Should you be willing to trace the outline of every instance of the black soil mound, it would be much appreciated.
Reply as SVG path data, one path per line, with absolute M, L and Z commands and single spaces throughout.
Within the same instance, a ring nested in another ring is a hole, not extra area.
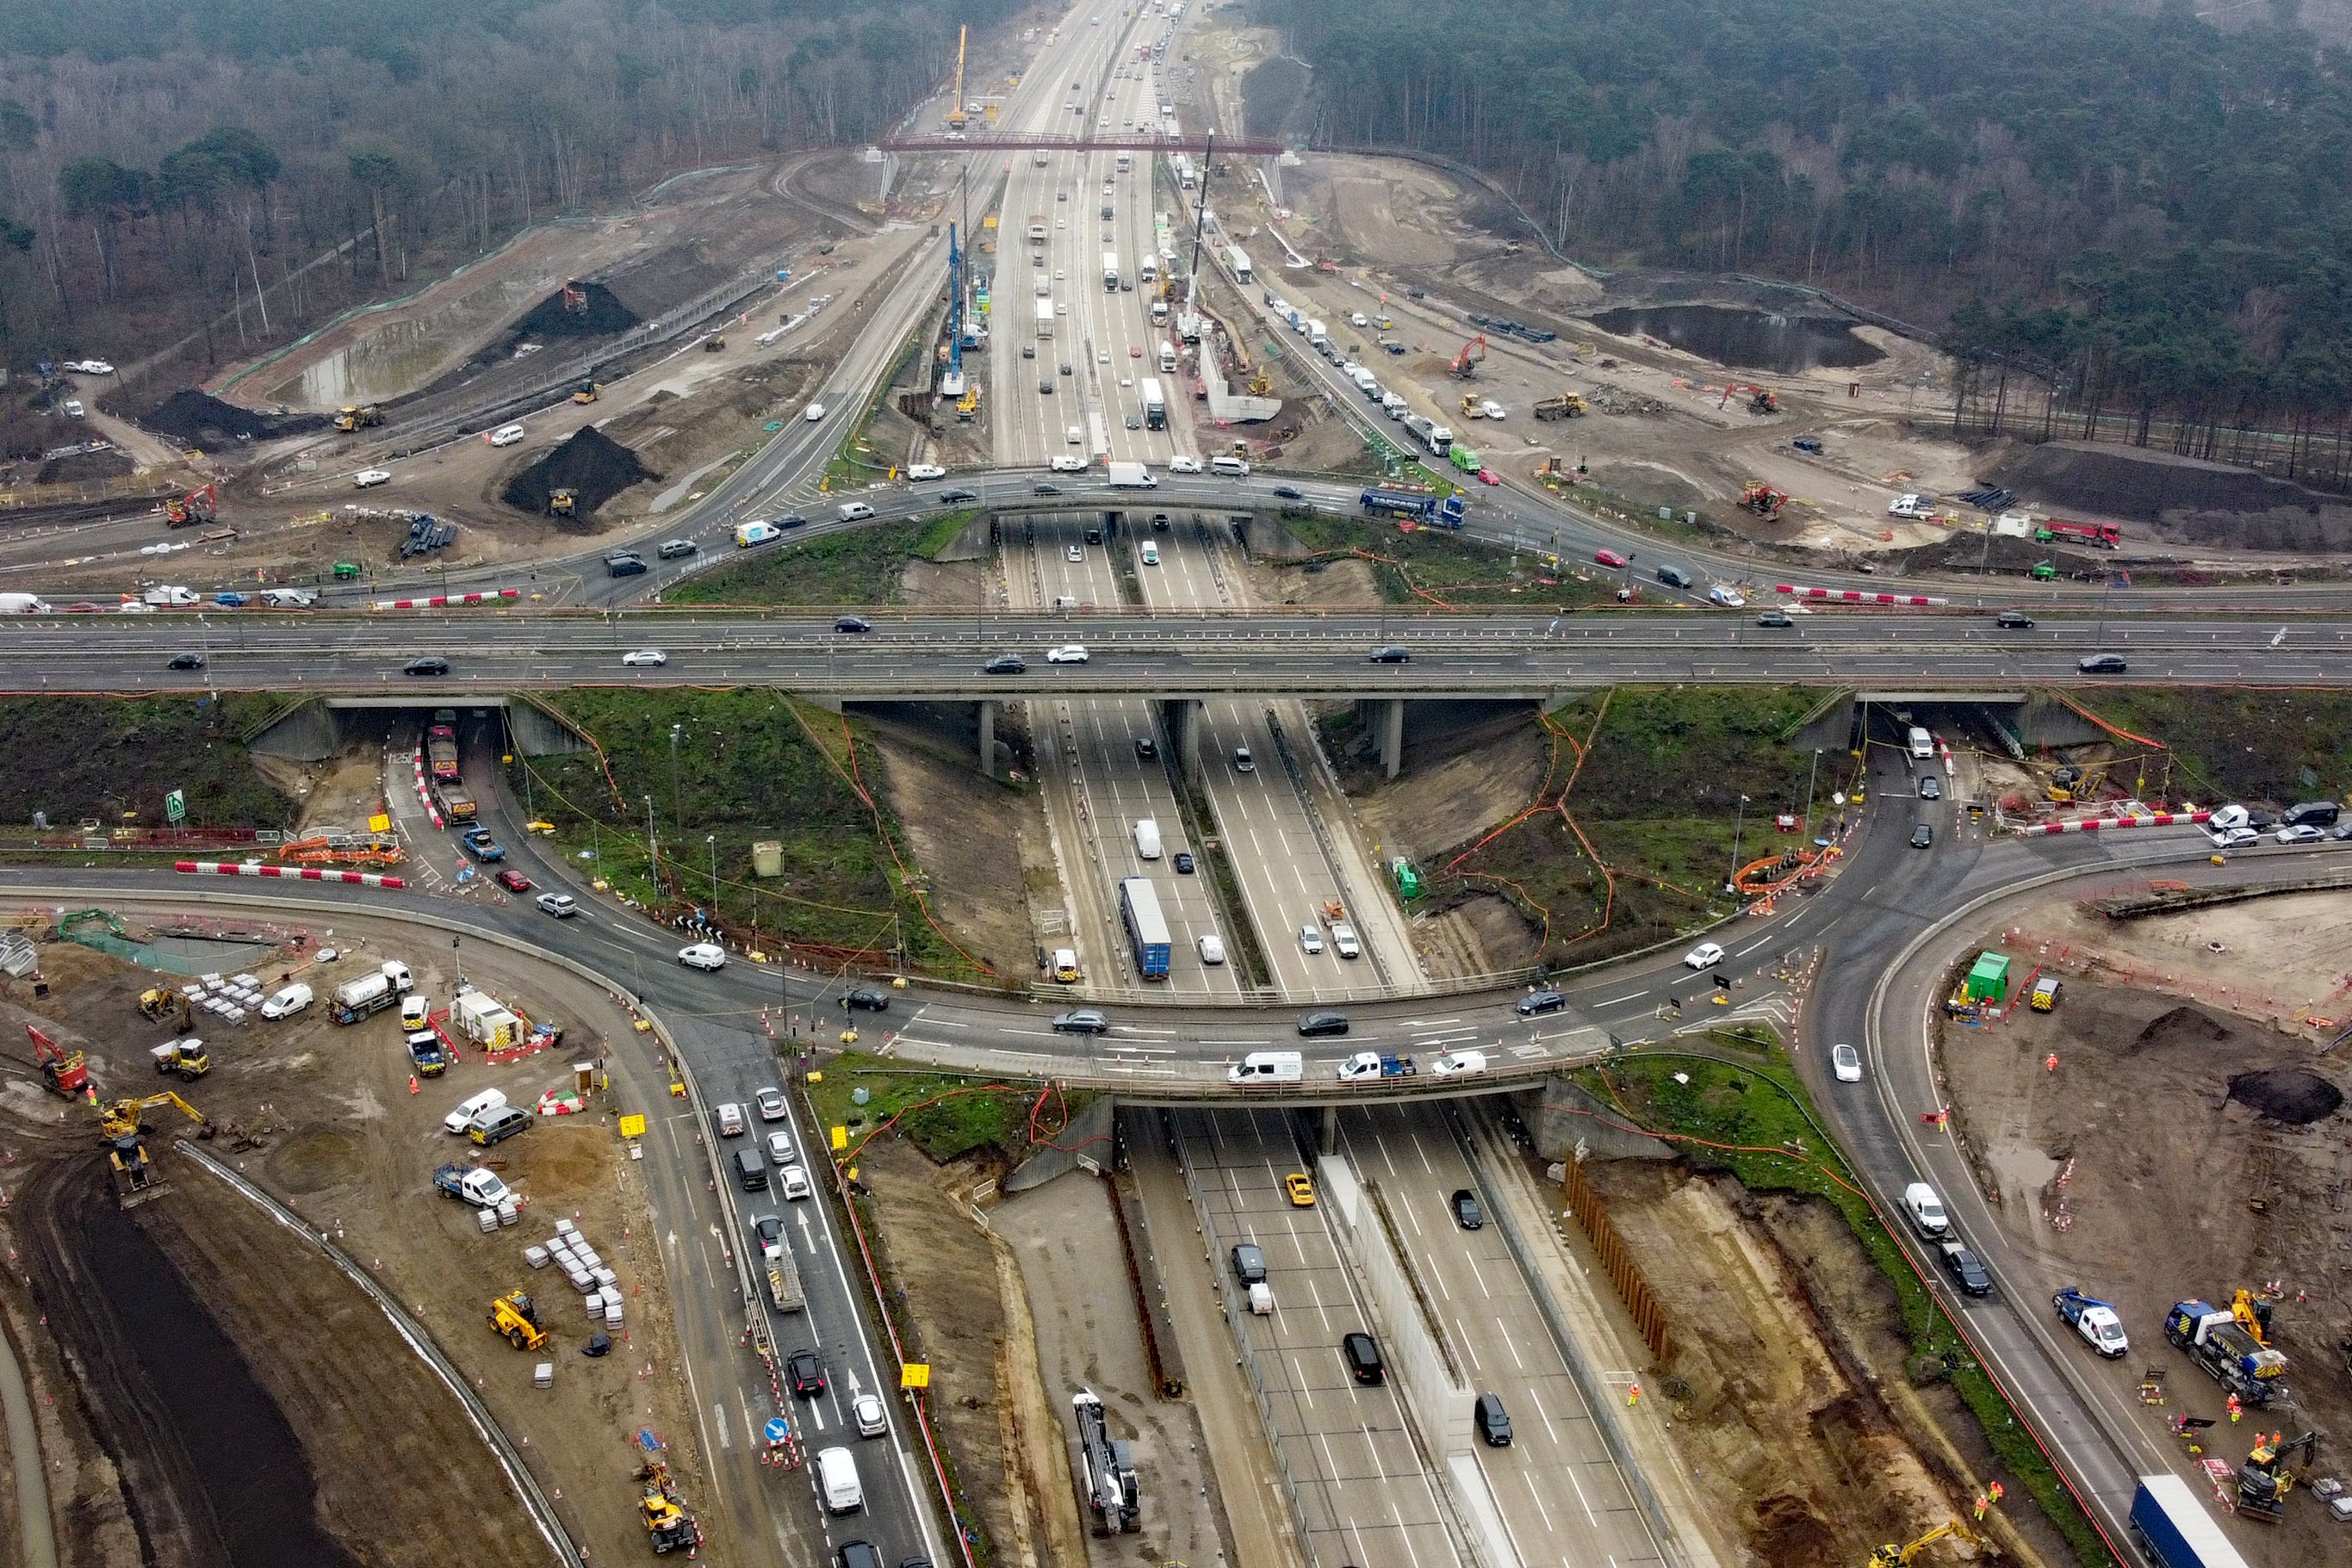
M 43 484 L 76 483 L 126 476 L 131 473 L 135 465 L 131 458 L 120 450 L 110 448 L 101 451 L 78 454 L 51 460 L 44 464 L 37 472 L 37 482 Z
M 626 307 L 604 284 L 575 282 L 571 286 L 582 298 L 577 308 L 567 303 L 565 290 L 557 290 L 515 324 L 510 335 L 515 341 L 533 341 L 554 338 L 601 336 L 621 332 L 639 323 L 639 317 Z
M 2311 1124 L 2334 1113 L 2343 1105 L 2344 1094 L 2335 1085 L 2310 1070 L 2293 1068 L 2260 1071 L 2234 1075 L 2229 1081 L 2227 1099 L 2244 1104 L 2263 1116 L 2293 1125 Z
M 661 476 L 640 464 L 635 454 L 592 427 L 583 430 L 513 478 L 501 495 L 507 504 L 537 515 L 546 515 L 550 492 L 566 487 L 575 494 L 576 509 L 572 521 L 578 526 L 607 500 L 638 482 Z
M 223 448 L 235 441 L 260 440 L 327 429 L 327 418 L 314 414 L 274 416 L 233 405 L 191 388 L 176 393 L 135 422 L 158 434 L 173 437 L 200 450 Z
M 2145 1051 L 2183 1047 L 2192 1050 L 2230 1039 L 2232 1031 L 2227 1024 L 2193 1006 L 2179 1006 L 2159 1015 L 2144 1027 L 2121 1054 L 2127 1056 Z

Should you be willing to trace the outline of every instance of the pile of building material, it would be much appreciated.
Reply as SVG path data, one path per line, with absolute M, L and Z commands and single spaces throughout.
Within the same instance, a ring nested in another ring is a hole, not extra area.
M 558 1268 L 582 1293 L 588 1315 L 613 1331 L 622 1328 L 625 1319 L 624 1300 L 615 1271 L 607 1266 L 571 1219 L 558 1219 L 555 1235 L 543 1244 L 524 1248 L 524 1260 L 532 1269 Z

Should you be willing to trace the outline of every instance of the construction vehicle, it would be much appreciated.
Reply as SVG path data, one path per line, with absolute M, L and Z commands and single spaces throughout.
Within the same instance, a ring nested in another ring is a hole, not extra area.
M 1254 372 L 1246 384 L 1246 389 L 1250 395 L 1257 397 L 1270 396 L 1274 389 L 1269 374 L 1262 366 Z
M 125 1098 L 99 1105 L 101 1135 L 110 1140 L 144 1133 L 141 1113 L 146 1110 L 169 1105 L 174 1107 L 198 1124 L 205 1136 L 210 1136 L 211 1124 L 205 1116 L 175 1092 L 167 1090 L 143 1098 Z
M 1756 414 L 1774 414 L 1780 412 L 1776 394 L 1769 389 L 1758 387 L 1753 389 L 1753 394 L 1749 402 L 1749 413 Z
M 45 1082 L 51 1091 L 69 1099 L 82 1095 L 89 1087 L 89 1074 L 83 1052 L 66 1051 L 37 1028 L 27 1023 L 26 1029 L 42 1070 Z
M 152 1021 L 161 1022 L 175 1017 L 179 1026 L 185 1029 L 191 1020 L 191 1007 L 186 998 L 176 991 L 162 988 L 151 988 L 142 992 L 138 1004 L 142 1016 Z
M 2046 799 L 2054 803 L 2068 804 L 2095 791 L 2097 780 L 2078 767 L 2062 765 L 2054 769 L 2044 791 Z
M 790 1312 L 803 1310 L 805 1300 L 795 1260 L 788 1246 L 768 1246 L 762 1248 L 762 1264 L 773 1304 L 779 1312 Z
M 572 396 L 571 402 L 583 405 L 593 403 L 597 401 L 601 393 L 601 384 L 588 380 L 583 382 Z
M 2128 1338 L 2112 1304 L 2085 1295 L 2075 1287 L 2068 1285 L 2053 1295 L 2053 1306 L 2059 1315 L 2074 1327 L 2080 1337 L 2103 1357 L 2112 1359 L 2123 1357 L 2128 1351 Z
M 1988 1545 L 1985 1538 L 1971 1527 L 1956 1519 L 1946 1521 L 1906 1545 L 1885 1544 L 1875 1549 L 1869 1560 L 1868 1568 L 1900 1568 L 1913 1563 L 1927 1546 L 1948 1536 L 1979 1546 Z
M 2037 527 L 2033 537 L 2038 543 L 2063 542 L 2111 549 L 2119 549 L 2121 538 L 2119 527 L 2112 524 L 2083 524 L 2053 519 Z
M 2240 1469 L 2238 1485 L 2238 1511 L 2241 1516 L 2265 1522 L 2277 1522 L 2283 1518 L 2286 1496 L 2306 1475 L 2315 1459 L 2319 1437 L 2315 1431 L 2306 1431 L 2289 1440 L 2275 1432 L 2259 1439 Z M 2288 1457 L 2300 1451 L 2301 1470 L 2290 1470 L 2284 1468 Z
M 2231 1306 L 2231 1317 L 2259 1345 L 2269 1346 L 2268 1332 L 2273 1311 L 2273 1303 L 2243 1287 L 2235 1291 Z
M 1485 335 L 1482 331 L 1465 343 L 1460 350 L 1448 366 L 1448 373 L 1456 379 L 1468 380 L 1475 376 L 1476 365 L 1486 357 L 1488 345 Z
M 455 780 L 461 777 L 460 755 L 453 725 L 435 724 L 428 727 L 426 742 L 428 770 L 432 778 L 437 780 Z
M 556 488 L 550 492 L 548 506 L 550 516 L 569 517 L 574 515 L 576 505 L 575 492 L 569 488 Z
M 705 352 L 722 352 L 726 347 L 726 338 L 720 334 L 712 334 L 704 340 L 702 348 Z
M 1100 1398 L 1084 1387 L 1073 1396 L 1072 1403 L 1078 1429 L 1081 1469 L 1078 1478 L 1096 1535 L 1133 1532 L 1139 1529 L 1139 1487 L 1129 1443 L 1109 1436 L 1105 1408 Z
M 182 497 L 166 499 L 162 503 L 167 527 L 174 528 L 186 526 L 209 524 L 215 519 L 215 490 L 214 486 L 208 485 Z
M 1539 421 L 1552 421 L 1581 417 L 1589 413 L 1588 405 L 1580 394 L 1571 392 L 1554 397 L 1538 400 L 1533 406 L 1534 417 Z
M 110 1176 L 120 1205 L 127 1209 L 161 1194 L 164 1186 L 157 1176 L 142 1140 L 135 1133 L 111 1139 L 108 1154 Z
M 2058 574 L 2054 562 L 2048 559 L 2043 559 L 2033 564 L 2030 570 L 2030 575 L 2032 580 L 2044 581 L 2055 580 Z
M 209 1072 L 212 1064 L 203 1040 L 193 1035 L 151 1048 L 150 1054 L 159 1074 L 175 1074 L 184 1082 L 192 1082 Z
M 504 1335 L 516 1349 L 537 1351 L 545 1345 L 548 1335 L 539 1322 L 533 1302 L 527 1292 L 518 1289 L 507 1295 L 493 1298 L 488 1318 L 494 1331 Z
M 381 411 L 376 405 L 347 405 L 341 407 L 332 419 L 333 428 L 341 433 L 353 433 L 361 429 L 379 425 L 383 421 Z
M 944 118 L 950 130 L 961 131 L 968 125 L 969 118 L 964 98 L 964 73 L 969 27 L 960 27 L 958 54 L 951 100 Z
M 651 1459 L 636 1477 L 646 1484 L 641 1501 L 642 1514 L 653 1549 L 656 1554 L 698 1548 L 702 1542 L 698 1525 L 683 1509 L 665 1464 Z
M 1748 480 L 1738 504 L 1744 508 L 1767 520 L 1776 518 L 1790 498 L 1786 494 L 1760 480 Z
M 2268 1406 L 2282 1385 L 2288 1361 L 2282 1353 L 2262 1343 L 2239 1323 L 2231 1311 L 2217 1308 L 2199 1299 L 2176 1303 L 2165 1318 L 2165 1338 L 2189 1355 L 2222 1386 L 2248 1405 Z

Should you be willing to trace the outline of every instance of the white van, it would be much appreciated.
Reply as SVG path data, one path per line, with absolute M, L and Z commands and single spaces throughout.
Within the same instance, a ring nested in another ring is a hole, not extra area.
M 495 447 L 504 447 L 520 443 L 525 437 L 526 433 L 525 426 L 519 424 L 509 424 L 490 433 L 486 439 L 489 444 Z
M 310 591 L 292 588 L 265 589 L 260 597 L 264 607 L 278 609 L 295 609 L 307 608 L 315 602 L 316 594 Z
M 1066 426 L 1066 443 L 1074 445 L 1084 445 L 1086 439 L 1085 430 L 1078 424 L 1070 424 Z
M 1136 849 L 1139 857 L 1146 860 L 1156 860 L 1161 857 L 1162 852 L 1161 837 L 1155 819 L 1147 818 L 1136 821 L 1133 829 L 1133 837 Z
M 1146 566 L 1157 566 L 1161 562 L 1157 543 L 1147 539 L 1140 544 L 1138 553 L 1140 563 Z
M 1903 1206 L 1911 1222 L 1922 1236 L 1931 1239 L 1943 1238 L 1949 1230 L 1948 1218 L 1935 1189 L 1927 1183 L 1912 1183 L 1904 1190 Z
M 874 509 L 870 505 L 861 502 L 848 502 L 836 507 L 837 516 L 844 521 L 854 521 L 872 518 L 876 515 Z
M 1249 476 L 1250 467 L 1246 461 L 1231 455 L 1221 455 L 1211 458 L 1210 468 L 1213 474 L 1234 476 Z
M 715 1115 L 718 1130 L 722 1137 L 734 1137 L 744 1134 L 746 1124 L 742 1106 L 736 1103 L 722 1103 L 716 1107 Z
M 279 1019 L 289 1017 L 307 1008 L 314 998 L 313 990 L 309 985 L 298 982 L 285 987 L 266 999 L 260 1008 L 261 1017 L 269 1019 Z
M 1908 727 L 1906 734 L 1906 743 L 1909 756 L 1916 759 L 1931 759 L 1934 755 L 1934 743 L 1928 731 L 1916 726 Z
M 506 1105 L 507 1100 L 503 1092 L 496 1089 L 488 1089 L 477 1092 L 460 1103 L 444 1120 L 445 1132 L 453 1135 L 465 1134 L 477 1118 Z
M 1035 280 L 1034 290 L 1035 298 L 1050 298 L 1052 291 L 1051 279 L 1041 277 Z
M 863 1511 L 864 1503 L 862 1487 L 851 1450 L 844 1447 L 833 1447 L 819 1450 L 815 1457 L 818 1480 L 827 1512 L 837 1515 Z
M 1228 1082 L 1237 1085 L 1301 1082 L 1303 1073 L 1303 1055 L 1297 1051 L 1251 1051 L 1228 1070 Z
M 755 521 L 738 524 L 733 532 L 734 544 L 740 549 L 751 548 L 780 538 L 782 530 L 773 523 Z

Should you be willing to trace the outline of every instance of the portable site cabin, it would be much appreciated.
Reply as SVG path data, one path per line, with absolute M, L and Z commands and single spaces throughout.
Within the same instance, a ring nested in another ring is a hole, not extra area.
M 1963 988 L 1964 997 L 1970 1001 L 2000 1003 L 2006 998 L 2011 960 L 2007 956 L 1990 951 L 1981 952 L 1969 972 Z

